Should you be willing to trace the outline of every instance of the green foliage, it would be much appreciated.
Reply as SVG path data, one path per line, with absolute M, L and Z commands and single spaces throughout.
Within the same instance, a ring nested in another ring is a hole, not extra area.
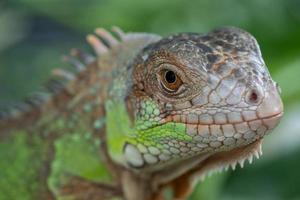
M 193 200 L 201 199 L 210 200 L 220 199 L 221 197 L 221 195 L 219 191 L 221 191 L 224 186 L 225 180 L 228 175 L 227 171 L 225 174 L 225 172 L 221 174 L 215 174 L 209 177 L 208 176 L 204 182 L 200 181 L 197 185 L 197 186 L 195 187 L 199 189 L 195 190 L 190 199 Z

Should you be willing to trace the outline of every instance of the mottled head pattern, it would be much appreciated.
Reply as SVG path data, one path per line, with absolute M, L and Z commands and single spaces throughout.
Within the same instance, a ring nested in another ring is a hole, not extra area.
M 276 83 L 272 80 L 264 62 L 258 45 L 253 36 L 242 30 L 235 28 L 222 28 L 205 35 L 190 33 L 184 33 L 170 36 L 148 46 L 139 54 L 134 62 L 132 96 L 130 102 L 134 111 L 135 125 L 137 132 L 136 136 L 124 148 L 125 157 L 130 164 L 136 167 L 140 167 L 158 163 L 169 162 L 207 152 L 213 152 L 228 151 L 236 147 L 247 145 L 262 138 L 267 132 L 275 127 L 281 116 L 283 108 Z

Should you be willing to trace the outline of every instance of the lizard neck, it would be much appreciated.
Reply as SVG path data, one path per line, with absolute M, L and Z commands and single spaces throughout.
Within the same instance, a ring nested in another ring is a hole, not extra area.
M 106 119 L 108 144 L 110 154 L 115 160 L 119 161 L 126 162 L 133 167 L 137 168 L 146 167 L 150 168 L 152 167 L 159 168 L 163 165 L 152 165 L 159 162 L 163 164 L 166 161 L 183 156 L 189 157 L 192 152 L 190 150 L 191 146 L 188 147 L 179 152 L 178 146 L 188 145 L 192 139 L 192 137 L 186 134 L 186 124 L 182 123 L 167 122 L 163 124 L 159 124 L 160 117 L 158 117 L 160 114 L 156 103 L 150 100 L 143 102 L 140 110 L 134 120 L 130 119 L 130 114 L 127 110 L 124 101 L 111 100 L 106 102 Z M 183 144 L 179 144 L 179 140 Z

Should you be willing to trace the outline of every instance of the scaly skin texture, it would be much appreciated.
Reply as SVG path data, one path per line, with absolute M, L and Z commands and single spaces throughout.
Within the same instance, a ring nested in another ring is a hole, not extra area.
M 247 158 L 251 163 L 253 155 L 259 156 L 263 137 L 277 125 L 283 113 L 283 108 L 277 84 L 272 80 L 261 55 L 259 47 L 253 36 L 242 30 L 230 27 L 225 27 L 213 31 L 205 35 L 190 33 L 177 34 L 164 38 L 151 34 L 126 34 L 117 28 L 113 30 L 117 38 L 103 29 L 96 29 L 96 35 L 89 35 L 88 40 L 96 54 L 96 58 L 74 50 L 68 59 L 75 67 L 76 73 L 59 69 L 54 70 L 54 75 L 61 77 L 50 84 L 47 91 L 40 93 L 19 108 L 3 113 L 0 122 L 0 148 L 5 152 L 0 160 L 1 174 L 5 183 L 0 181 L 0 199 L 111 199 L 142 200 L 185 199 L 193 189 L 194 181 L 213 170 L 227 168 L 230 164 L 234 169 L 237 162 L 242 165 Z M 166 187 L 173 189 L 173 197 L 163 196 Z

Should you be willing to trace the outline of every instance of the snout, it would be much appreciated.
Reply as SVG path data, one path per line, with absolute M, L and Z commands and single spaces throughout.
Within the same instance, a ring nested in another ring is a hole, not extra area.
M 279 122 L 283 114 L 283 104 L 279 94 L 279 92 L 275 84 L 271 84 L 268 88 L 265 93 L 264 98 L 260 105 L 258 106 L 257 110 L 257 114 L 259 118 L 263 119 L 263 121 L 268 127 L 268 129 L 273 129 Z

